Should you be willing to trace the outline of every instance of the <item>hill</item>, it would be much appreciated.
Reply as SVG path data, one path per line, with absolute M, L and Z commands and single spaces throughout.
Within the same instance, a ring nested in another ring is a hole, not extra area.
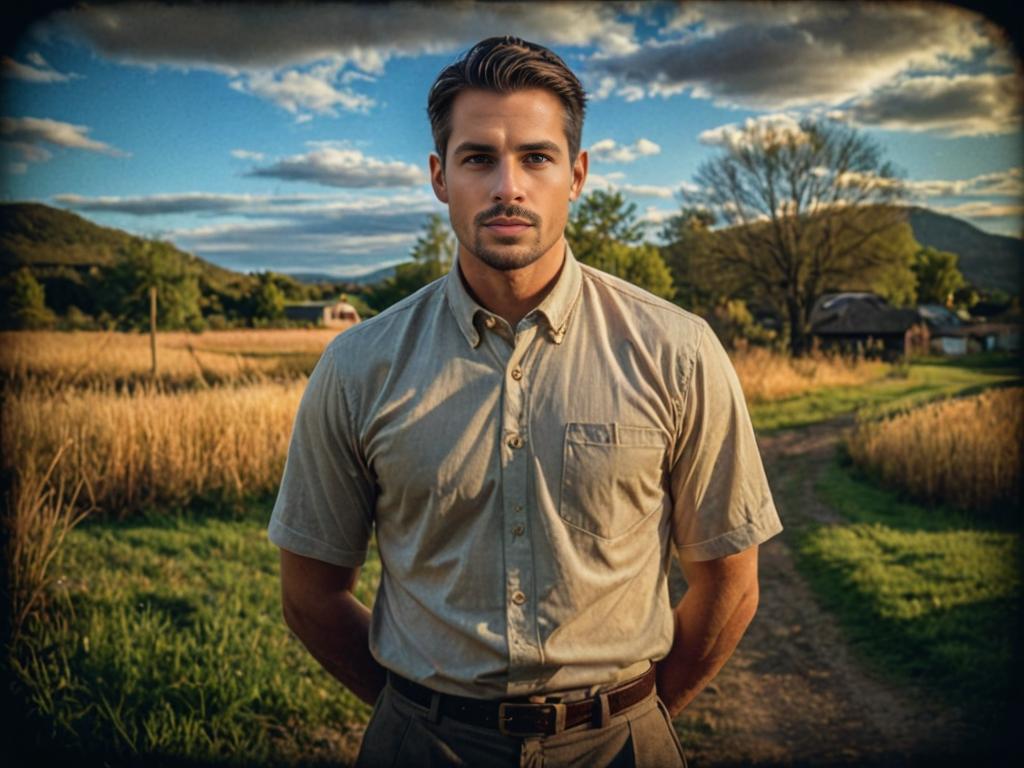
M 1010 293 L 1019 292 L 1021 285 L 1024 243 L 1021 239 L 987 233 L 962 220 L 926 209 L 914 207 L 910 209 L 908 218 L 916 240 L 922 245 L 957 254 L 959 258 L 958 267 L 971 284 L 986 290 L 1002 290 Z
M 120 255 L 140 243 L 143 239 L 120 230 L 101 226 L 71 212 L 37 203 L 1 203 L 0 208 L 0 276 L 26 266 L 42 277 L 73 271 L 86 272 L 95 267 L 108 267 L 114 264 Z M 256 278 L 219 267 L 192 254 L 173 248 L 180 258 L 198 269 L 202 283 L 213 290 L 230 293 L 244 292 L 254 284 Z

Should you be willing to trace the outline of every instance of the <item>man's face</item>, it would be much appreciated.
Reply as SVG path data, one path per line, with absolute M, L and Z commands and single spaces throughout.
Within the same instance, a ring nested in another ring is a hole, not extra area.
M 583 151 L 571 165 L 564 125 L 564 109 L 558 97 L 547 90 L 533 89 L 504 94 L 474 89 L 461 92 L 453 103 L 450 135 L 444 172 L 436 155 L 430 157 L 432 183 L 438 199 L 448 204 L 452 226 L 463 251 L 500 272 L 525 267 L 544 257 L 562 259 L 562 238 L 568 217 L 570 199 L 577 198 L 586 178 L 587 155 Z

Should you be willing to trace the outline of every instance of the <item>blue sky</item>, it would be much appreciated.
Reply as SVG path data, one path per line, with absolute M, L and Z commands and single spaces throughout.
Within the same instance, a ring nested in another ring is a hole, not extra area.
M 987 231 L 1020 236 L 1023 222 L 1020 64 L 998 30 L 976 15 L 948 4 L 772 3 L 632 3 L 239 5 L 167 5 L 122 3 L 59 11 L 36 21 L 3 60 L 0 135 L 4 201 L 37 201 L 74 211 L 98 223 L 165 239 L 218 264 L 239 270 L 313 271 L 352 276 L 404 260 L 427 215 L 445 208 L 433 199 L 425 172 L 432 144 L 425 109 L 427 90 L 439 71 L 479 39 L 496 34 L 514 34 L 553 47 L 580 76 L 590 95 L 582 145 L 592 152 L 589 189 L 615 187 L 636 204 L 653 240 L 701 161 L 718 153 L 747 121 L 792 125 L 804 115 L 850 121 L 877 141 L 908 180 L 912 202 L 958 216 Z

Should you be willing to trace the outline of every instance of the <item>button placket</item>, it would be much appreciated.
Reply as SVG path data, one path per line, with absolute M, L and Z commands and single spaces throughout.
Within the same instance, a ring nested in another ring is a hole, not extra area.
M 504 557 L 506 568 L 506 608 L 510 677 L 510 686 L 522 669 L 540 662 L 540 649 L 537 644 L 536 607 L 531 597 L 534 592 L 531 543 L 528 535 L 526 518 L 530 445 L 526 410 L 527 402 L 523 358 L 537 338 L 536 323 L 525 323 L 517 326 L 516 343 L 505 359 L 502 406 L 502 471 L 503 507 L 505 520 Z

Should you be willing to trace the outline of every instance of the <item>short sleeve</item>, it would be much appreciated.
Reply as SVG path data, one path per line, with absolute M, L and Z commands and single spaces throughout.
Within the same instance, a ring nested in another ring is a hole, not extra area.
M 355 567 L 364 563 L 372 528 L 376 494 L 373 478 L 361 456 L 344 395 L 344 384 L 329 346 L 311 374 L 295 419 L 282 480 L 270 520 L 268 534 L 272 543 L 291 552 L 340 566 Z
M 684 395 L 680 426 L 673 452 L 670 478 L 672 497 L 672 535 L 681 559 L 685 561 L 710 560 L 737 553 L 766 540 L 783 529 L 773 502 L 741 387 L 731 362 L 714 332 L 704 324 L 703 334 L 684 380 Z

